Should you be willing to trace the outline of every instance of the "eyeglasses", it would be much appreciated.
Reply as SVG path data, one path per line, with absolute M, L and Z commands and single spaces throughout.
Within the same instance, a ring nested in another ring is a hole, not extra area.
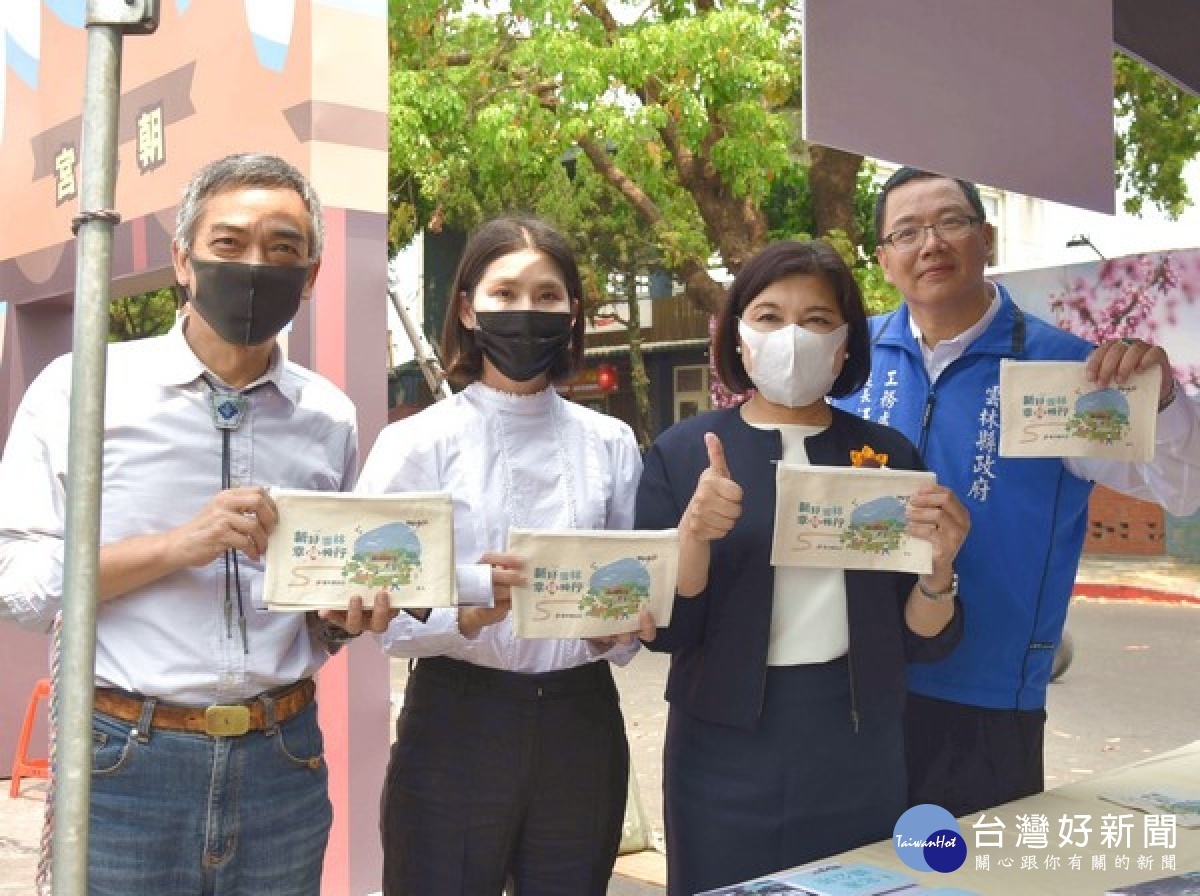
M 900 228 L 883 237 L 881 242 L 899 251 L 912 251 L 924 243 L 926 231 L 931 230 L 942 240 L 949 241 L 964 237 L 972 227 L 981 223 L 982 218 L 964 215 L 948 215 L 933 224 L 908 226 Z

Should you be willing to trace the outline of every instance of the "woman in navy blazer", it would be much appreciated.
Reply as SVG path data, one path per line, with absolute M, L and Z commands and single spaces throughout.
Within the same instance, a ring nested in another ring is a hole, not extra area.
M 835 409 L 825 399 L 861 389 L 870 369 L 866 319 L 858 286 L 837 252 L 822 242 L 781 242 L 760 251 L 738 274 L 719 314 L 713 347 L 718 375 L 734 393 L 756 389 L 745 403 L 685 420 L 663 433 L 648 453 L 638 493 L 636 528 L 680 527 L 680 572 L 671 622 L 647 646 L 673 654 L 667 688 L 670 709 L 663 757 L 669 895 L 687 896 L 890 837 L 906 796 L 902 729 L 906 663 L 945 657 L 961 636 L 962 618 L 952 563 L 970 525 L 964 507 L 946 487 L 928 486 L 909 500 L 907 532 L 932 542 L 933 570 L 922 577 L 896 572 L 771 567 L 776 462 L 923 469 L 916 449 L 898 432 Z

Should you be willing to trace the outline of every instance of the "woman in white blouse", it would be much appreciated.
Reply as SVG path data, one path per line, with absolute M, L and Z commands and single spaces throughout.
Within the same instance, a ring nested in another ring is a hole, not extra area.
M 579 363 L 583 346 L 582 283 L 572 252 L 563 237 L 540 221 L 508 217 L 483 224 L 469 239 L 456 274 L 443 333 L 443 355 L 450 378 L 468 384 L 462 392 L 382 431 L 364 467 L 357 489 L 367 493 L 445 490 L 453 493 L 460 607 L 400 613 L 382 639 L 390 655 L 417 658 L 405 695 L 383 794 L 384 891 L 387 896 L 443 894 L 497 896 L 511 877 L 519 894 L 604 895 L 620 841 L 628 774 L 628 743 L 608 661 L 625 664 L 637 649 L 636 642 L 516 639 L 509 614 L 510 586 L 526 581 L 521 558 L 503 552 L 509 527 L 619 529 L 631 527 L 642 460 L 628 425 L 562 399 L 553 386 Z

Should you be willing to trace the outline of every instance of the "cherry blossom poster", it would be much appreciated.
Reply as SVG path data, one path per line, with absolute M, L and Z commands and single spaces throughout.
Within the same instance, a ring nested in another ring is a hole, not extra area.
M 1161 346 L 1168 354 L 1176 381 L 1193 402 L 1200 396 L 1200 286 L 1200 248 L 1138 254 L 1071 265 L 1005 273 L 991 277 L 1006 286 L 1020 307 L 1094 343 L 1114 338 L 1140 338 Z M 1165 515 L 1166 549 L 1168 554 L 1200 562 L 1200 513 L 1184 518 Z
M 1114 338 L 1137 337 L 1161 346 L 1168 352 L 1176 378 L 1190 396 L 1200 393 L 1200 272 L 1200 248 L 1133 255 L 1078 264 L 1006 273 L 992 278 L 1006 286 L 1023 309 L 1051 321 L 1062 328 L 1095 343 Z

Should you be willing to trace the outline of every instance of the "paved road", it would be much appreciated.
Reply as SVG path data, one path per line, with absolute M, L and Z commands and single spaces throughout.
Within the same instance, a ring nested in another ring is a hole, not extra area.
M 1065 675 L 1050 687 L 1046 749 L 1048 787 L 1068 783 L 1108 769 L 1127 764 L 1200 738 L 1200 718 L 1196 710 L 1197 658 L 1200 654 L 1200 608 L 1139 602 L 1075 600 L 1067 624 L 1075 643 L 1075 659 Z

